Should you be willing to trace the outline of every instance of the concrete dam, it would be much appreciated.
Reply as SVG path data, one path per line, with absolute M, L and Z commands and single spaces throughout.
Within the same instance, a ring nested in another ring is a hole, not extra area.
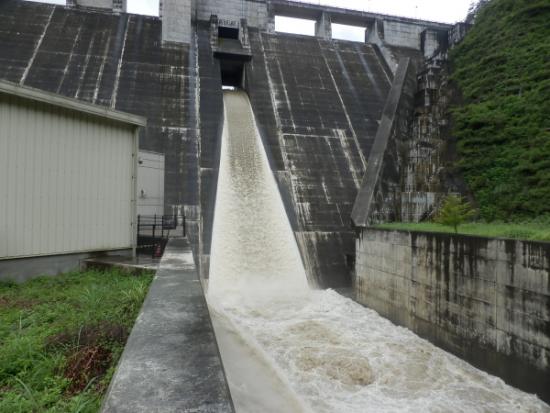
M 460 192 L 462 183 L 442 166 L 449 158 L 444 133 L 448 130 L 445 61 L 448 50 L 465 36 L 468 27 L 283 0 L 160 0 L 159 17 L 128 14 L 125 0 L 70 0 L 63 6 L 15 0 L 0 1 L 0 79 L 147 118 L 147 127 L 140 128 L 139 149 L 165 154 L 164 213 L 183 212 L 187 223 L 187 236 L 209 304 L 234 403 L 238 411 L 359 412 L 372 405 L 373 411 L 549 411 L 540 400 L 507 384 L 550 400 L 550 320 L 550 249 L 546 244 L 394 234 L 373 231 L 370 224 L 391 221 L 418 221 L 430 215 L 445 193 Z M 316 22 L 313 37 L 276 32 L 275 17 L 297 17 Z M 332 39 L 332 23 L 365 28 L 364 43 Z M 353 290 L 355 301 L 336 292 Z
M 218 171 L 222 120 L 222 82 L 242 85 L 248 90 L 258 125 L 265 140 L 271 167 L 274 172 L 309 275 L 321 287 L 350 286 L 355 235 L 350 226 L 350 216 L 399 57 L 422 59 L 419 32 L 427 27 L 437 30 L 447 29 L 449 25 L 395 18 L 384 23 L 384 16 L 351 13 L 347 18 L 369 26 L 370 43 L 331 41 L 328 22 L 321 37 L 296 36 L 274 32 L 273 21 L 275 15 L 296 15 L 309 18 L 325 13 L 324 9 L 285 1 L 244 1 L 244 10 L 240 4 L 221 6 L 221 2 L 199 2 L 192 19 L 185 1 L 164 1 L 161 18 L 113 12 L 110 2 L 93 1 L 76 3 L 73 8 L 10 0 L 2 2 L 0 13 L 4 23 L 0 33 L 0 78 L 17 83 L 147 117 L 148 124 L 140 139 L 140 148 L 166 154 L 165 195 L 166 212 L 181 206 L 186 214 L 191 239 L 202 276 L 208 278 L 213 212 Z M 345 22 L 346 14 L 334 8 L 333 20 Z M 376 46 L 384 27 L 387 41 L 383 47 Z M 170 16 L 179 11 L 182 17 L 173 21 Z M 400 32 L 406 41 L 401 47 Z

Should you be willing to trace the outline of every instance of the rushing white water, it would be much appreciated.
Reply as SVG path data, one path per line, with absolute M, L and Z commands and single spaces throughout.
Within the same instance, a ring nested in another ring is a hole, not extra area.
M 349 412 L 550 412 L 550 408 L 534 396 L 526 394 L 452 356 L 403 328 L 397 327 L 376 313 L 332 291 L 318 291 L 309 289 L 297 246 L 259 136 L 247 95 L 243 92 L 224 92 L 225 120 L 213 239 L 208 300 L 217 317 L 237 332 L 245 344 L 236 350 L 221 352 L 229 357 L 244 357 L 241 361 L 223 362 L 227 366 L 247 365 L 256 357 L 264 360 L 241 369 L 251 371 L 247 384 L 232 383 L 232 390 L 241 400 L 236 404 L 238 409 L 248 412 L 280 411 Z M 269 385 L 268 375 L 276 375 L 274 386 L 287 386 L 286 390 L 265 391 L 266 398 L 274 395 L 290 399 L 287 404 L 267 402 L 262 408 L 255 380 Z M 267 367 L 261 379 L 257 370 L 263 362 Z M 245 400 L 247 387 L 253 394 L 248 405 Z M 230 384 L 234 375 L 228 370 Z

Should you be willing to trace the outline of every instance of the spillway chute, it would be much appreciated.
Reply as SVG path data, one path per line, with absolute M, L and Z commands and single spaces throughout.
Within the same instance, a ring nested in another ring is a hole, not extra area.
M 225 116 L 213 235 L 208 302 L 224 323 L 225 332 L 217 328 L 216 333 L 227 334 L 229 330 L 241 338 L 237 340 L 220 337 L 222 357 L 232 357 L 225 360 L 230 386 L 239 412 L 313 412 L 317 413 L 410 412 L 548 412 L 550 408 L 534 396 L 526 394 L 483 372 L 415 335 L 409 330 L 396 326 L 376 313 L 331 290 L 322 291 L 309 288 L 297 245 L 255 123 L 249 99 L 244 91 L 224 91 Z M 274 387 L 258 396 L 258 382 Z M 288 403 L 281 407 L 281 398 Z

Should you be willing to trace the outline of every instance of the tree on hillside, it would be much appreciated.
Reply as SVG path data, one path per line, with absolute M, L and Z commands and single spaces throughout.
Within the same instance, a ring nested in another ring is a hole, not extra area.
M 475 212 L 469 203 L 464 201 L 461 196 L 453 195 L 447 196 L 439 210 L 435 220 L 435 222 L 445 226 L 453 227 L 455 233 L 458 233 L 458 226 L 464 223 L 475 215 Z

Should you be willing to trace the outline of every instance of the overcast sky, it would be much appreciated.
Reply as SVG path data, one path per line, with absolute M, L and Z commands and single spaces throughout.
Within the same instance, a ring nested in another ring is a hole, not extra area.
M 442 22 L 452 23 L 463 20 L 467 14 L 468 8 L 472 0 L 298 0 L 303 2 L 376 12 Z M 284 18 L 277 18 L 275 30 L 306 34 L 313 34 L 313 23 Z M 128 0 L 128 11 L 132 13 L 158 15 L 158 0 Z M 334 24 L 333 31 L 333 36 L 337 38 L 344 38 L 352 40 L 362 40 L 364 33 L 362 29 L 356 30 Z M 65 0 L 41 0 L 48 3 L 65 4 Z

